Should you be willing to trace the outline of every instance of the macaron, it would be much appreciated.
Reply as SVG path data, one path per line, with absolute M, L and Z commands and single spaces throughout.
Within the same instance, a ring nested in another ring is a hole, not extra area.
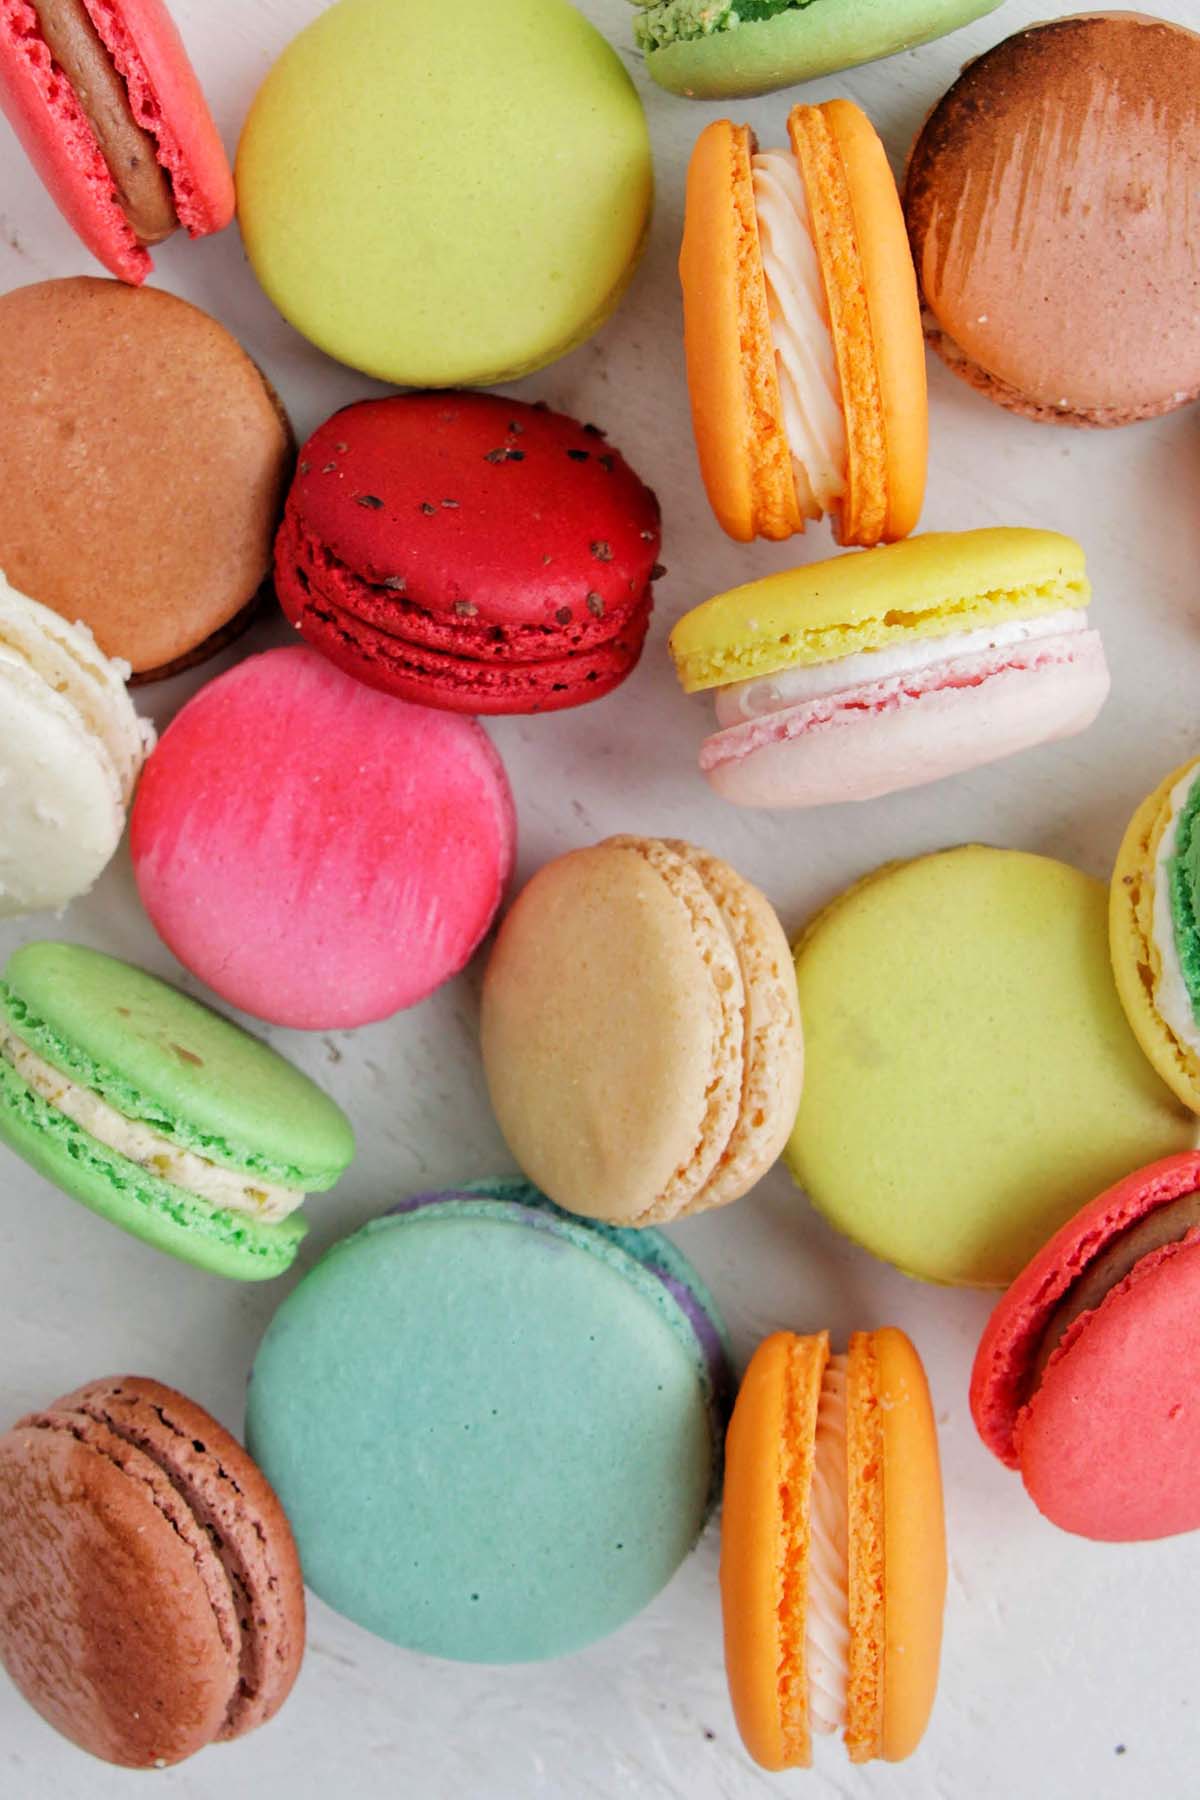
M 233 178 L 221 141 L 176 27 L 161 0 L 9 0 L 0 14 L 0 104 L 52 198 L 89 251 L 116 277 L 140 285 L 154 268 L 148 250 L 183 226 L 194 239 L 224 230 L 234 215 Z
M 621 836 L 555 859 L 530 880 L 501 926 L 484 977 L 481 1017 L 482 1056 L 493 1108 L 510 1151 L 523 1172 L 559 1205 L 574 1213 L 628 1227 L 666 1222 L 730 1203 L 748 1192 L 780 1156 L 794 1120 L 802 1086 L 803 1042 L 794 975 L 782 927 L 766 898 L 727 864 L 705 851 L 675 840 Z
M 246 352 L 215 319 L 165 291 L 82 277 L 41 282 L 0 296 L 0 565 L 16 587 L 69 619 L 87 624 L 104 654 L 130 663 L 135 680 L 151 680 L 193 665 L 225 645 L 248 623 L 271 565 L 272 542 L 291 468 L 292 438 L 278 398 Z
M 839 543 L 866 547 L 907 536 L 918 522 L 924 493 L 928 434 L 925 362 L 915 278 L 896 188 L 882 144 L 866 115 L 846 100 L 791 109 L 786 148 L 761 151 L 750 127 L 717 120 L 701 134 L 690 161 L 681 261 L 687 371 L 699 464 L 713 512 L 730 537 L 783 539 L 804 531 L 806 522 L 830 514 Z
M 44 909 L 57 911 L 89 890 L 114 855 L 124 832 L 126 813 L 145 757 L 154 744 L 154 727 L 137 715 L 125 685 L 126 667 L 103 656 L 86 626 L 73 625 L 11 588 L 0 572 L 0 918 Z
M 515 820 L 510 789 L 498 755 L 476 721 L 408 704 L 365 687 L 306 647 L 295 646 L 248 659 L 202 689 L 177 715 L 148 762 L 132 813 L 130 847 L 139 893 L 151 921 L 180 962 L 230 1004 L 273 1024 L 316 1031 L 367 1024 L 419 1002 L 466 965 L 490 926 L 511 875 L 515 851 Z
M 266 78 L 247 116 L 237 155 L 238 218 L 251 265 L 272 302 L 301 333 L 337 360 L 399 386 L 477 386 L 509 381 L 551 362 L 587 339 L 613 311 L 630 280 L 647 235 L 654 189 L 648 128 L 639 97 L 614 50 L 567 0 L 404 0 L 339 0 L 295 38 Z
M 731 1381 L 724 1328 L 710 1295 L 683 1256 L 658 1234 L 617 1231 L 568 1218 L 521 1181 L 503 1179 L 408 1200 L 332 1250 L 276 1313 L 257 1356 L 248 1401 L 247 1437 L 292 1518 L 308 1583 L 327 1604 L 381 1638 L 430 1655 L 478 1663 L 523 1663 L 568 1654 L 620 1628 L 656 1596 L 697 1541 L 719 1492 L 721 1449 Z
M 828 1332 L 803 1336 L 780 1330 L 760 1344 L 746 1371 L 727 1437 L 720 1573 L 727 1673 L 735 1717 L 749 1755 L 769 1770 L 811 1765 L 813 1735 L 841 1732 L 852 1763 L 904 1760 L 916 1749 L 928 1722 L 937 1687 L 947 1573 L 943 1505 L 937 1439 L 928 1385 L 917 1351 L 902 1331 L 888 1328 L 852 1334 L 847 1354 L 831 1355 Z
M 1200 32 L 1135 12 L 1088 12 L 1023 29 L 969 64 L 928 118 L 910 154 L 904 206 L 933 346 L 954 371 L 995 402 L 1032 419 L 1082 426 L 1116 426 L 1164 413 L 1200 395 L 1200 338 L 1195 324 L 1200 248 L 1193 207 L 1200 182 Z
M 1141 1163 L 1194 1147 L 1197 1126 L 1147 1062 L 1122 1012 L 1109 967 L 1106 890 L 1099 881 L 1048 857 L 972 845 L 877 869 L 820 912 L 797 943 L 796 966 L 807 1041 L 806 1084 L 786 1158 L 796 1179 L 829 1223 L 879 1257 L 924 1280 L 977 1287 L 1004 1286 L 1087 1198 Z
M 50 1182 L 93 1212 L 150 1245 L 211 1273 L 246 1282 L 273 1278 L 289 1268 L 308 1227 L 299 1211 L 308 1193 L 331 1188 L 354 1157 L 354 1137 L 344 1113 L 317 1086 L 273 1050 L 212 1010 L 138 968 L 80 945 L 38 941 L 14 952 L 0 977 L 0 1140 Z
M 160 1382 L 137 1375 L 96 1380 L 24 1418 L 0 1440 L 0 1661 L 21 1693 L 52 1727 L 93 1757 L 131 1769 L 157 1769 L 181 1762 L 212 1743 L 240 1738 L 271 1719 L 287 1700 L 299 1672 L 305 1645 L 305 1593 L 293 1536 L 270 1485 L 242 1446 L 201 1407 Z
M 275 549 L 276 589 L 287 616 L 311 644 L 349 673 L 400 699 L 476 714 L 540 712 L 574 706 L 608 693 L 628 676 L 640 656 L 649 623 L 661 536 L 658 501 L 598 430 L 540 406 L 491 395 L 454 392 L 400 396 L 358 403 L 333 415 L 304 446 Z
M 671 633 L 670 650 L 685 691 L 715 691 L 717 731 L 701 747 L 700 767 L 717 793 L 739 805 L 795 807 L 868 799 L 937 780 L 1087 728 L 1109 694 L 1110 679 L 1101 637 L 1088 623 L 1089 585 L 1082 548 L 1071 539 L 1046 531 L 1003 528 L 929 535 L 774 575 L 706 601 L 682 618 Z
M 992 1314 L 979 1347 L 971 1382 L 971 1409 L 983 1442 L 1008 1467 L 1019 1470 L 1030 1497 L 1051 1523 L 1088 1538 L 1118 1542 L 1154 1539 L 1200 1528 L 1200 1407 L 1197 1403 L 1200 1337 L 1200 1154 L 1170 1157 L 1123 1179 L 1067 1222 L 1021 1274 Z
M 947 34 L 995 9 L 1000 0 L 823 0 L 816 6 L 809 0 L 633 0 L 639 8 L 634 24 L 634 41 L 644 51 L 647 71 L 656 82 L 676 95 L 704 100 L 760 94 L 794 85 L 895 54 Z
M 1135 812 L 1118 853 L 1111 886 L 1110 947 L 1117 989 L 1136 1038 L 1162 1079 L 1190 1111 L 1200 1114 L 1200 831 L 1200 758 L 1194 758 L 1172 772 Z

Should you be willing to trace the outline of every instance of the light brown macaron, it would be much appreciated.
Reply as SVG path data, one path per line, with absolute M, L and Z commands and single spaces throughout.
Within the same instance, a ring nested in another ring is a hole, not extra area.
M 14 585 L 67 618 L 90 626 L 105 654 L 125 660 L 143 681 L 179 671 L 221 648 L 249 619 L 270 566 L 273 538 L 291 465 L 294 443 L 278 398 L 253 361 L 224 327 L 199 309 L 159 289 L 135 289 L 117 281 L 79 277 L 34 284 L 0 297 L 0 567 Z
M 501 928 L 485 977 L 482 1012 L 482 1051 L 493 1107 L 511 1152 L 530 1181 L 566 1210 L 619 1225 L 653 1225 L 729 1203 L 745 1194 L 771 1168 L 787 1139 L 801 1099 L 803 1048 L 796 984 L 785 935 L 766 897 L 717 857 L 679 841 L 621 836 L 566 855 L 545 866 L 524 889 Z
M 1080 13 L 1018 32 L 967 66 L 926 122 L 910 155 L 904 208 L 932 345 L 956 373 L 997 403 L 1031 418 L 1080 426 L 1115 426 L 1162 414 L 1200 395 L 1200 333 L 1197 329 L 1200 256 L 1200 33 L 1140 13 Z
M 292 1532 L 271 1487 L 243 1447 L 203 1409 L 169 1387 L 142 1376 L 97 1380 L 24 1419 L 0 1440 L 0 1660 L 23 1695 L 53 1727 L 96 1758 L 143 1769 L 177 1763 L 212 1742 L 240 1737 L 270 1719 L 285 1702 L 299 1671 L 305 1644 L 305 1594 Z

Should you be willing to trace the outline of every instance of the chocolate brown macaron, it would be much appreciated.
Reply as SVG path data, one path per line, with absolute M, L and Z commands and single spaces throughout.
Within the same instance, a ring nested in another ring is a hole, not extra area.
M 199 309 L 159 289 L 135 289 L 115 281 L 80 277 L 38 283 L 0 296 L 0 568 L 20 590 L 93 631 L 104 653 L 128 661 L 137 680 L 154 679 L 197 663 L 227 643 L 249 621 L 271 562 L 273 536 L 292 464 L 293 438 L 277 397 L 251 358 L 222 326 Z
M 238 1738 L 274 1716 L 287 1697 L 299 1671 L 305 1640 L 304 1590 L 292 1532 L 272 1489 L 247 1452 L 206 1411 L 155 1380 L 125 1376 L 92 1382 L 0 1436 L 0 1660 L 23 1695 L 56 1730 L 99 1759 L 135 1769 L 177 1764 L 213 1741 Z
M 1124 11 L 1080 14 L 1018 32 L 967 66 L 926 122 L 910 156 L 904 206 L 925 309 L 927 337 L 953 370 L 994 401 L 1030 418 L 1083 426 L 1114 426 L 1159 415 L 1200 396 L 1200 34 L 1180 25 Z

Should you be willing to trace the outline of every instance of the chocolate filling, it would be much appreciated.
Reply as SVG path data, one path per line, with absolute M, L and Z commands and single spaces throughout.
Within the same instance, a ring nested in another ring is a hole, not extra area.
M 158 244 L 174 232 L 179 224 L 169 180 L 159 163 L 154 138 L 135 121 L 124 82 L 93 25 L 83 0 L 31 0 L 43 38 L 71 87 L 92 128 L 130 227 L 143 246 Z
M 1154 1210 L 1116 1237 L 1084 1270 L 1063 1296 L 1048 1320 L 1032 1370 L 1031 1392 L 1038 1386 L 1049 1360 L 1077 1319 L 1098 1307 L 1107 1294 L 1128 1278 L 1140 1261 L 1168 1245 L 1180 1241 L 1200 1225 L 1200 1192 L 1192 1192 Z

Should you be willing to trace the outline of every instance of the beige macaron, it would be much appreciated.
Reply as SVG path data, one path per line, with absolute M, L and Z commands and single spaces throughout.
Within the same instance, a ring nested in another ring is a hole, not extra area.
M 796 984 L 786 936 L 766 897 L 717 857 L 679 841 L 621 836 L 564 856 L 544 867 L 524 889 L 501 928 L 485 977 L 482 1012 L 482 1053 L 494 1110 L 511 1152 L 527 1177 L 561 1207 L 619 1225 L 655 1225 L 728 1203 L 744 1195 L 772 1166 L 788 1138 L 800 1101 L 804 1055 Z

